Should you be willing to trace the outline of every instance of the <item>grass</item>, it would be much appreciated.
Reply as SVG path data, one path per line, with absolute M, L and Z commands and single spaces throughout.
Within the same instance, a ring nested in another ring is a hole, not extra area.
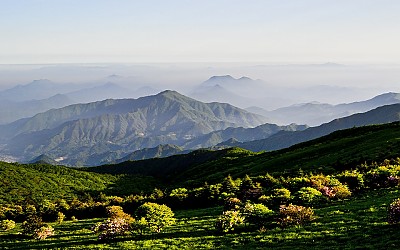
M 400 191 L 396 189 L 381 189 L 369 192 L 347 201 L 339 201 L 322 208 L 315 209 L 317 219 L 310 224 L 302 227 L 293 227 L 285 229 L 274 227 L 264 232 L 256 231 L 245 228 L 240 228 L 236 232 L 228 234 L 221 234 L 214 230 L 214 223 L 216 218 L 222 211 L 221 207 L 203 209 L 175 211 L 178 223 L 159 234 L 148 234 L 143 236 L 127 235 L 106 243 L 97 241 L 96 236 L 91 232 L 90 227 L 101 219 L 82 220 L 77 222 L 67 221 L 60 225 L 54 224 L 56 235 L 43 241 L 37 241 L 24 237 L 18 233 L 18 228 L 10 232 L 0 232 L 0 249 L 135 249 L 271 249 L 400 249 L 400 234 L 399 225 L 389 225 L 386 221 L 387 208 L 390 202 L 400 196 Z

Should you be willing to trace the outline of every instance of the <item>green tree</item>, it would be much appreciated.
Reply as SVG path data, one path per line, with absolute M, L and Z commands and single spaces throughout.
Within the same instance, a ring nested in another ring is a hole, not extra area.
M 148 227 L 151 231 L 159 233 L 162 229 L 175 223 L 174 213 L 172 211 L 168 206 L 150 202 L 146 202 L 137 209 L 136 214 L 136 219 L 140 221 L 143 217 L 146 220 Z

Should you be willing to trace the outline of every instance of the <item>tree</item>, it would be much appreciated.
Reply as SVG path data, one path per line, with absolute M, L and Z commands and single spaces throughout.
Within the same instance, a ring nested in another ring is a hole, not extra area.
M 159 233 L 162 229 L 175 223 L 174 213 L 172 211 L 168 206 L 150 202 L 146 202 L 137 209 L 136 214 L 136 219 L 139 220 L 145 219 L 147 223 L 148 227 L 151 231 Z

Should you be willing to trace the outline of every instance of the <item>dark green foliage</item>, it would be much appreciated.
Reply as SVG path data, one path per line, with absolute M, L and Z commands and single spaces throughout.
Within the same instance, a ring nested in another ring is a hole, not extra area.
M 397 158 L 400 154 L 400 141 L 394 138 L 400 138 L 400 123 L 391 123 L 393 124 L 375 125 L 349 129 L 335 132 L 329 135 L 293 146 L 289 148 L 265 153 L 254 153 L 242 149 L 234 148 L 217 151 L 196 151 L 186 155 L 180 155 L 164 158 L 122 163 L 118 165 L 89 168 L 90 171 L 106 173 L 130 173 L 150 175 L 179 187 L 189 187 L 198 186 L 205 182 L 220 182 L 230 174 L 234 178 L 242 177 L 249 173 L 253 176 L 261 175 L 265 176 L 266 172 L 275 177 L 284 173 L 288 175 L 298 174 L 301 172 L 320 172 L 326 174 L 332 174 L 344 170 L 348 170 L 362 164 Z M 283 185 L 284 183 L 275 182 L 275 180 L 266 178 L 265 181 L 273 185 Z
M 33 164 L 28 165 L 26 164 L 8 163 L 0 162 L 0 197 L 0 204 L 17 203 L 21 203 L 39 204 L 44 202 L 44 200 L 51 201 L 59 199 L 70 199 L 81 197 L 86 193 L 97 194 L 95 193 L 104 192 L 108 194 L 123 194 L 137 193 L 150 190 L 154 187 L 154 180 L 150 177 L 126 176 L 115 176 L 108 174 L 98 174 L 60 166 Z

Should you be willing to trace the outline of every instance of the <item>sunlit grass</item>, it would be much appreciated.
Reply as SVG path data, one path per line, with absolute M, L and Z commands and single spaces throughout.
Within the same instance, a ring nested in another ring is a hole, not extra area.
M 240 228 L 233 233 L 227 234 L 218 233 L 214 228 L 215 219 L 222 211 L 221 207 L 203 209 L 175 211 L 178 223 L 159 234 L 133 235 L 127 235 L 108 242 L 98 242 L 95 234 L 91 233 L 90 226 L 103 219 L 82 220 L 77 222 L 67 221 L 60 225 L 52 224 L 56 231 L 56 235 L 43 241 L 38 241 L 30 239 L 18 234 L 18 228 L 6 233 L 0 232 L 0 249 L 396 249 L 400 248 L 400 231 L 397 225 L 389 225 L 386 221 L 388 203 L 400 196 L 400 191 L 393 189 L 382 189 L 369 192 L 364 195 L 348 201 L 340 201 L 321 208 L 315 209 L 317 219 L 309 225 L 284 229 L 275 226 L 263 232 L 247 228 Z

